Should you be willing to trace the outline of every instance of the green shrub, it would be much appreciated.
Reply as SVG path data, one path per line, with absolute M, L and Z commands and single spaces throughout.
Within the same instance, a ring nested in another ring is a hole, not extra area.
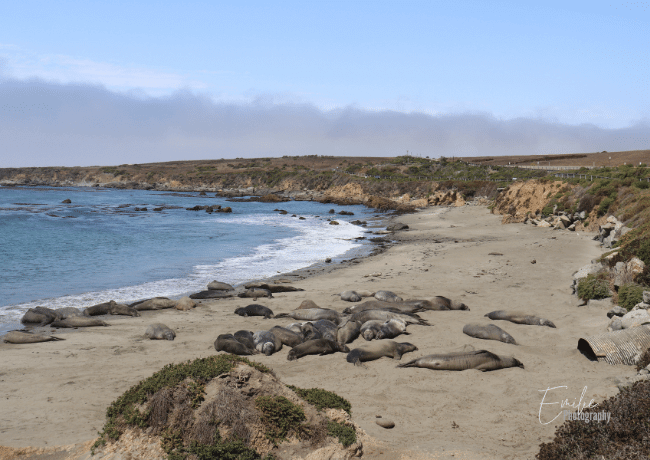
M 609 196 L 606 196 L 608 197 L 602 199 L 599 205 L 598 211 L 598 215 L 600 216 L 604 216 L 607 212 L 612 204 L 614 203 L 615 199 Z
M 307 419 L 301 406 L 294 404 L 286 398 L 282 396 L 261 396 L 256 399 L 256 406 L 262 413 L 262 421 L 267 428 L 266 436 L 275 444 L 280 440 L 286 439 L 287 435 L 292 432 L 300 434 L 301 430 L 301 422 Z
M 599 277 L 593 274 L 579 280 L 577 292 L 579 298 L 585 301 L 592 299 L 600 299 L 610 297 L 611 295 L 607 281 L 601 276 Z
M 356 432 L 352 427 L 329 420 L 327 427 L 327 431 L 330 436 L 338 438 L 339 442 L 345 447 L 347 447 L 355 442 L 356 442 Z
M 290 385 L 286 386 L 291 389 L 303 399 L 314 406 L 319 410 L 326 408 L 343 409 L 349 414 L 351 414 L 351 406 L 350 402 L 334 393 L 326 390 L 317 388 L 307 389 L 303 389 Z
M 619 305 L 625 308 L 628 312 L 638 303 L 642 302 L 643 296 L 644 287 L 634 284 L 625 284 L 627 285 L 620 286 L 618 291 Z

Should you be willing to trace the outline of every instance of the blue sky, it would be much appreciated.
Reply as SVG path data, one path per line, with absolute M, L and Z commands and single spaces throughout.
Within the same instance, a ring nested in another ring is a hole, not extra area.
M 432 156 L 513 153 L 553 153 L 650 148 L 650 2 L 381 1 L 247 2 L 35 2 L 5 2 L 0 8 L 0 123 L 0 166 L 60 164 L 113 164 L 128 156 L 134 162 L 292 154 L 338 154 L 397 155 L 409 150 Z M 198 127 L 188 123 L 183 111 L 191 110 Z

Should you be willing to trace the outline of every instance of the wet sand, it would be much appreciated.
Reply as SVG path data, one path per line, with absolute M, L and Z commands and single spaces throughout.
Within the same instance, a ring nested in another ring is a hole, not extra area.
M 365 442 L 364 458 L 515 459 L 533 458 L 540 442 L 549 442 L 563 417 L 552 420 L 560 410 L 559 404 L 540 407 L 544 389 L 565 386 L 549 392 L 544 402 L 577 401 L 585 390 L 584 399 L 600 401 L 616 394 L 617 378 L 636 374 L 633 368 L 589 361 L 576 348 L 579 338 L 605 331 L 608 320 L 602 307 L 578 306 L 580 301 L 570 293 L 571 274 L 603 252 L 588 234 L 537 228 L 520 224 L 501 225 L 501 217 L 490 214 L 486 207 L 468 206 L 457 208 L 432 208 L 396 219 L 409 225 L 411 229 L 395 234 L 399 242 L 382 253 L 333 270 L 290 283 L 306 291 L 274 294 L 274 298 L 257 300 L 277 313 L 292 311 L 306 298 L 321 306 L 341 311 L 352 304 L 332 295 L 348 289 L 391 290 L 406 299 L 429 299 L 439 294 L 466 303 L 471 311 L 430 311 L 419 314 L 431 323 L 431 327 L 412 325 L 396 341 L 414 343 L 420 350 L 404 355 L 402 362 L 433 353 L 458 350 L 466 345 L 518 358 L 526 367 L 484 372 L 470 370 L 458 372 L 396 367 L 398 362 L 386 357 L 359 367 L 346 362 L 344 354 L 308 356 L 295 361 L 287 361 L 288 346 L 273 356 L 256 355 L 251 358 L 272 368 L 283 382 L 305 388 L 318 387 L 333 391 L 350 400 L 353 418 L 373 439 Z M 193 311 L 142 312 L 141 318 L 109 316 L 110 327 L 56 332 L 64 341 L 25 345 L 0 344 L 3 365 L 0 371 L 0 446 L 39 447 L 78 444 L 94 439 L 104 424 L 106 407 L 127 389 L 167 364 L 216 354 L 213 343 L 219 334 L 245 329 L 256 331 L 294 322 L 289 318 L 278 319 L 244 318 L 233 314 L 235 308 L 253 303 L 252 299 L 235 298 L 201 302 Z M 514 337 L 519 345 L 476 339 L 461 333 L 464 325 L 471 322 L 494 323 Z M 558 328 L 523 325 L 485 319 L 484 314 L 501 309 L 522 311 L 552 320 Z M 144 329 L 153 322 L 161 322 L 176 330 L 176 341 L 151 341 L 143 338 Z M 396 427 L 388 431 L 375 424 L 376 414 L 395 421 Z M 361 337 L 350 348 L 366 343 Z M 379 272 L 382 276 L 363 276 Z

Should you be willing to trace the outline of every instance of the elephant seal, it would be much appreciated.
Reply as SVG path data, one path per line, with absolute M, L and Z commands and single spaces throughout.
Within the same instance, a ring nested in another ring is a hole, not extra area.
M 371 320 L 362 324 L 360 328 L 360 334 L 366 341 L 370 341 L 376 338 L 377 334 L 378 334 L 381 327 L 384 322 L 383 320 Z
M 476 350 L 478 351 L 459 352 L 455 352 L 444 354 L 434 354 L 422 357 L 403 364 L 398 365 L 397 367 L 418 367 L 436 370 L 449 370 L 458 371 L 470 369 L 475 369 L 483 371 L 488 371 L 512 367 L 519 367 L 524 368 L 524 364 L 512 357 L 501 357 L 486 350 Z
M 361 324 L 357 321 L 345 320 L 346 321 L 339 326 L 336 332 L 336 340 L 339 345 L 344 345 L 349 343 L 355 340 L 359 336 Z
M 292 348 L 299 344 L 303 342 L 302 335 L 280 326 L 275 326 L 269 330 L 275 335 L 275 336 L 279 338 L 282 343 Z
M 343 314 L 351 314 L 362 311 L 369 310 L 387 310 L 397 312 L 416 313 L 427 309 L 420 306 L 421 305 L 410 304 L 406 302 L 388 302 L 376 300 L 369 300 L 357 305 L 343 309 Z
M 255 349 L 254 337 L 252 331 L 241 330 L 234 333 L 233 335 L 236 340 L 251 349 Z
M 328 339 L 320 338 L 322 339 L 310 340 L 306 341 L 296 346 L 290 350 L 287 356 L 288 361 L 295 360 L 307 355 L 322 355 L 329 354 L 341 351 L 346 352 L 350 350 L 344 345 L 342 346 Z
M 59 319 L 62 319 L 60 314 L 53 310 L 45 307 L 37 306 L 37 307 L 28 309 L 21 319 L 21 323 L 27 325 L 31 325 L 44 326 L 53 322 Z
M 463 333 L 472 337 L 490 340 L 495 340 L 511 344 L 517 344 L 514 338 L 506 332 L 494 324 L 488 324 L 484 325 L 475 323 L 471 323 L 464 326 Z
M 287 329 L 298 334 L 302 337 L 303 336 L 302 327 L 303 323 L 301 322 L 295 322 L 297 323 L 292 323 L 285 327 Z
M 243 298 L 252 298 L 255 300 L 261 297 L 273 298 L 271 291 L 265 289 L 259 288 L 250 288 L 244 292 L 237 295 L 238 297 Z
M 69 328 L 90 327 L 109 326 L 109 324 L 99 319 L 85 316 L 74 316 L 66 318 L 65 320 L 57 320 L 50 324 L 51 327 L 56 328 Z
M 145 337 L 152 339 L 165 340 L 169 340 L 173 341 L 176 335 L 174 331 L 165 325 L 161 323 L 156 323 L 147 327 L 145 333 Z
M 241 316 L 245 317 L 252 316 L 262 316 L 266 319 L 273 318 L 274 314 L 273 314 L 272 310 L 267 307 L 257 304 L 250 304 L 249 306 L 237 308 L 234 313 Z
M 214 343 L 215 351 L 225 351 L 225 352 L 237 355 L 245 355 L 243 356 L 252 355 L 258 352 L 254 349 L 251 349 L 242 343 L 235 339 L 235 337 L 231 334 L 222 334 L 217 337 Z
M 233 286 L 232 286 L 228 284 L 214 280 L 208 284 L 207 287 L 208 290 L 227 291 L 234 290 Z
M 234 293 L 222 290 L 206 290 L 195 293 L 188 296 L 193 300 L 208 299 L 212 299 L 229 298 L 234 297 Z
M 65 307 L 63 308 L 57 309 L 56 312 L 61 315 L 61 319 L 66 319 L 70 317 L 83 316 L 83 311 L 77 308 L 73 307 Z
M 259 331 L 253 334 L 255 345 L 256 350 L 263 353 L 268 356 L 282 349 L 282 341 L 271 332 L 267 330 L 268 331 Z
M 436 296 L 430 301 L 433 306 L 432 311 L 437 309 L 442 310 L 464 310 L 469 311 L 469 309 L 464 303 L 457 301 L 441 296 Z
M 313 322 L 304 322 L 301 327 L 301 333 L 303 337 L 303 341 L 314 340 L 324 338 L 320 330 L 314 326 Z
M 336 295 L 340 295 L 341 299 L 341 300 L 351 302 L 357 302 L 361 300 L 362 298 L 357 292 L 352 290 L 347 290 L 349 291 L 344 291 L 339 294 L 334 294 Z
M 494 311 L 487 314 L 485 316 L 493 320 L 506 320 L 518 324 L 545 326 L 556 328 L 556 326 L 549 320 L 515 311 L 506 311 L 502 310 L 500 311 Z
M 112 315 L 121 315 L 139 317 L 140 315 L 138 311 L 134 308 L 127 305 L 117 303 L 112 300 L 105 303 L 98 304 L 84 309 L 84 316 L 94 316 L 111 314 Z
M 394 319 L 389 320 L 382 324 L 379 330 L 376 335 L 376 339 L 380 340 L 383 339 L 391 339 L 396 337 L 402 334 L 410 334 L 406 330 L 407 326 L 405 322 L 399 319 Z
M 407 324 L 414 324 L 432 326 L 427 320 L 423 319 L 416 314 L 399 313 L 385 310 L 367 310 L 355 313 L 349 318 L 354 321 L 358 321 L 362 324 L 371 320 L 383 320 L 384 322 L 394 318 L 403 320 Z
M 157 310 L 170 308 L 174 308 L 177 302 L 165 297 L 156 297 L 154 298 L 148 299 L 130 304 L 129 306 L 139 311 Z
M 347 361 L 356 365 L 359 365 L 363 362 L 375 360 L 385 356 L 390 357 L 397 360 L 401 359 L 402 355 L 408 352 L 414 351 L 418 349 L 416 346 L 410 343 L 400 343 L 390 340 L 385 340 L 383 341 L 373 342 L 360 348 L 353 349 L 347 356 Z
M 374 296 L 377 300 L 389 302 L 401 302 L 404 300 L 403 299 L 391 291 L 381 290 L 376 292 L 375 292 Z
M 335 342 L 337 341 L 337 325 L 331 321 L 325 319 L 321 319 L 316 321 L 312 323 L 317 330 L 321 333 L 322 337 Z
M 322 319 L 328 319 L 336 324 L 340 324 L 340 316 L 338 312 L 330 309 L 317 308 L 315 309 L 301 309 L 286 313 L 282 313 L 275 316 L 275 318 L 290 317 L 297 320 L 306 321 L 316 321 Z
M 305 309 L 320 308 L 316 303 L 311 300 L 304 300 L 297 309 Z
M 40 334 L 35 334 L 30 332 L 22 331 L 11 331 L 6 334 L 3 337 L 4 342 L 9 343 L 16 344 L 35 343 L 51 341 L 55 341 L 64 340 L 64 339 L 57 337 Z
M 271 293 L 292 292 L 304 291 L 304 289 L 291 286 L 275 284 L 269 284 L 265 282 L 251 282 L 246 284 L 243 286 L 247 289 L 255 288 L 259 288 L 267 290 L 271 292 Z

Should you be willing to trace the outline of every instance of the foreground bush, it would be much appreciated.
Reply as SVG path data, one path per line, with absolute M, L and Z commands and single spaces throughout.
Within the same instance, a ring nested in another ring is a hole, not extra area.
M 608 422 L 566 421 L 556 431 L 556 436 L 552 442 L 541 444 L 536 458 L 540 460 L 563 460 L 602 459 L 613 460 L 648 459 L 650 455 L 650 381 L 641 381 L 622 391 L 617 395 L 591 409 L 585 409 L 583 413 L 609 412 L 611 416 Z
M 644 287 L 634 284 L 625 284 L 627 285 L 620 286 L 618 292 L 618 302 L 620 306 L 625 308 L 629 312 L 632 308 L 643 300 L 643 295 Z

